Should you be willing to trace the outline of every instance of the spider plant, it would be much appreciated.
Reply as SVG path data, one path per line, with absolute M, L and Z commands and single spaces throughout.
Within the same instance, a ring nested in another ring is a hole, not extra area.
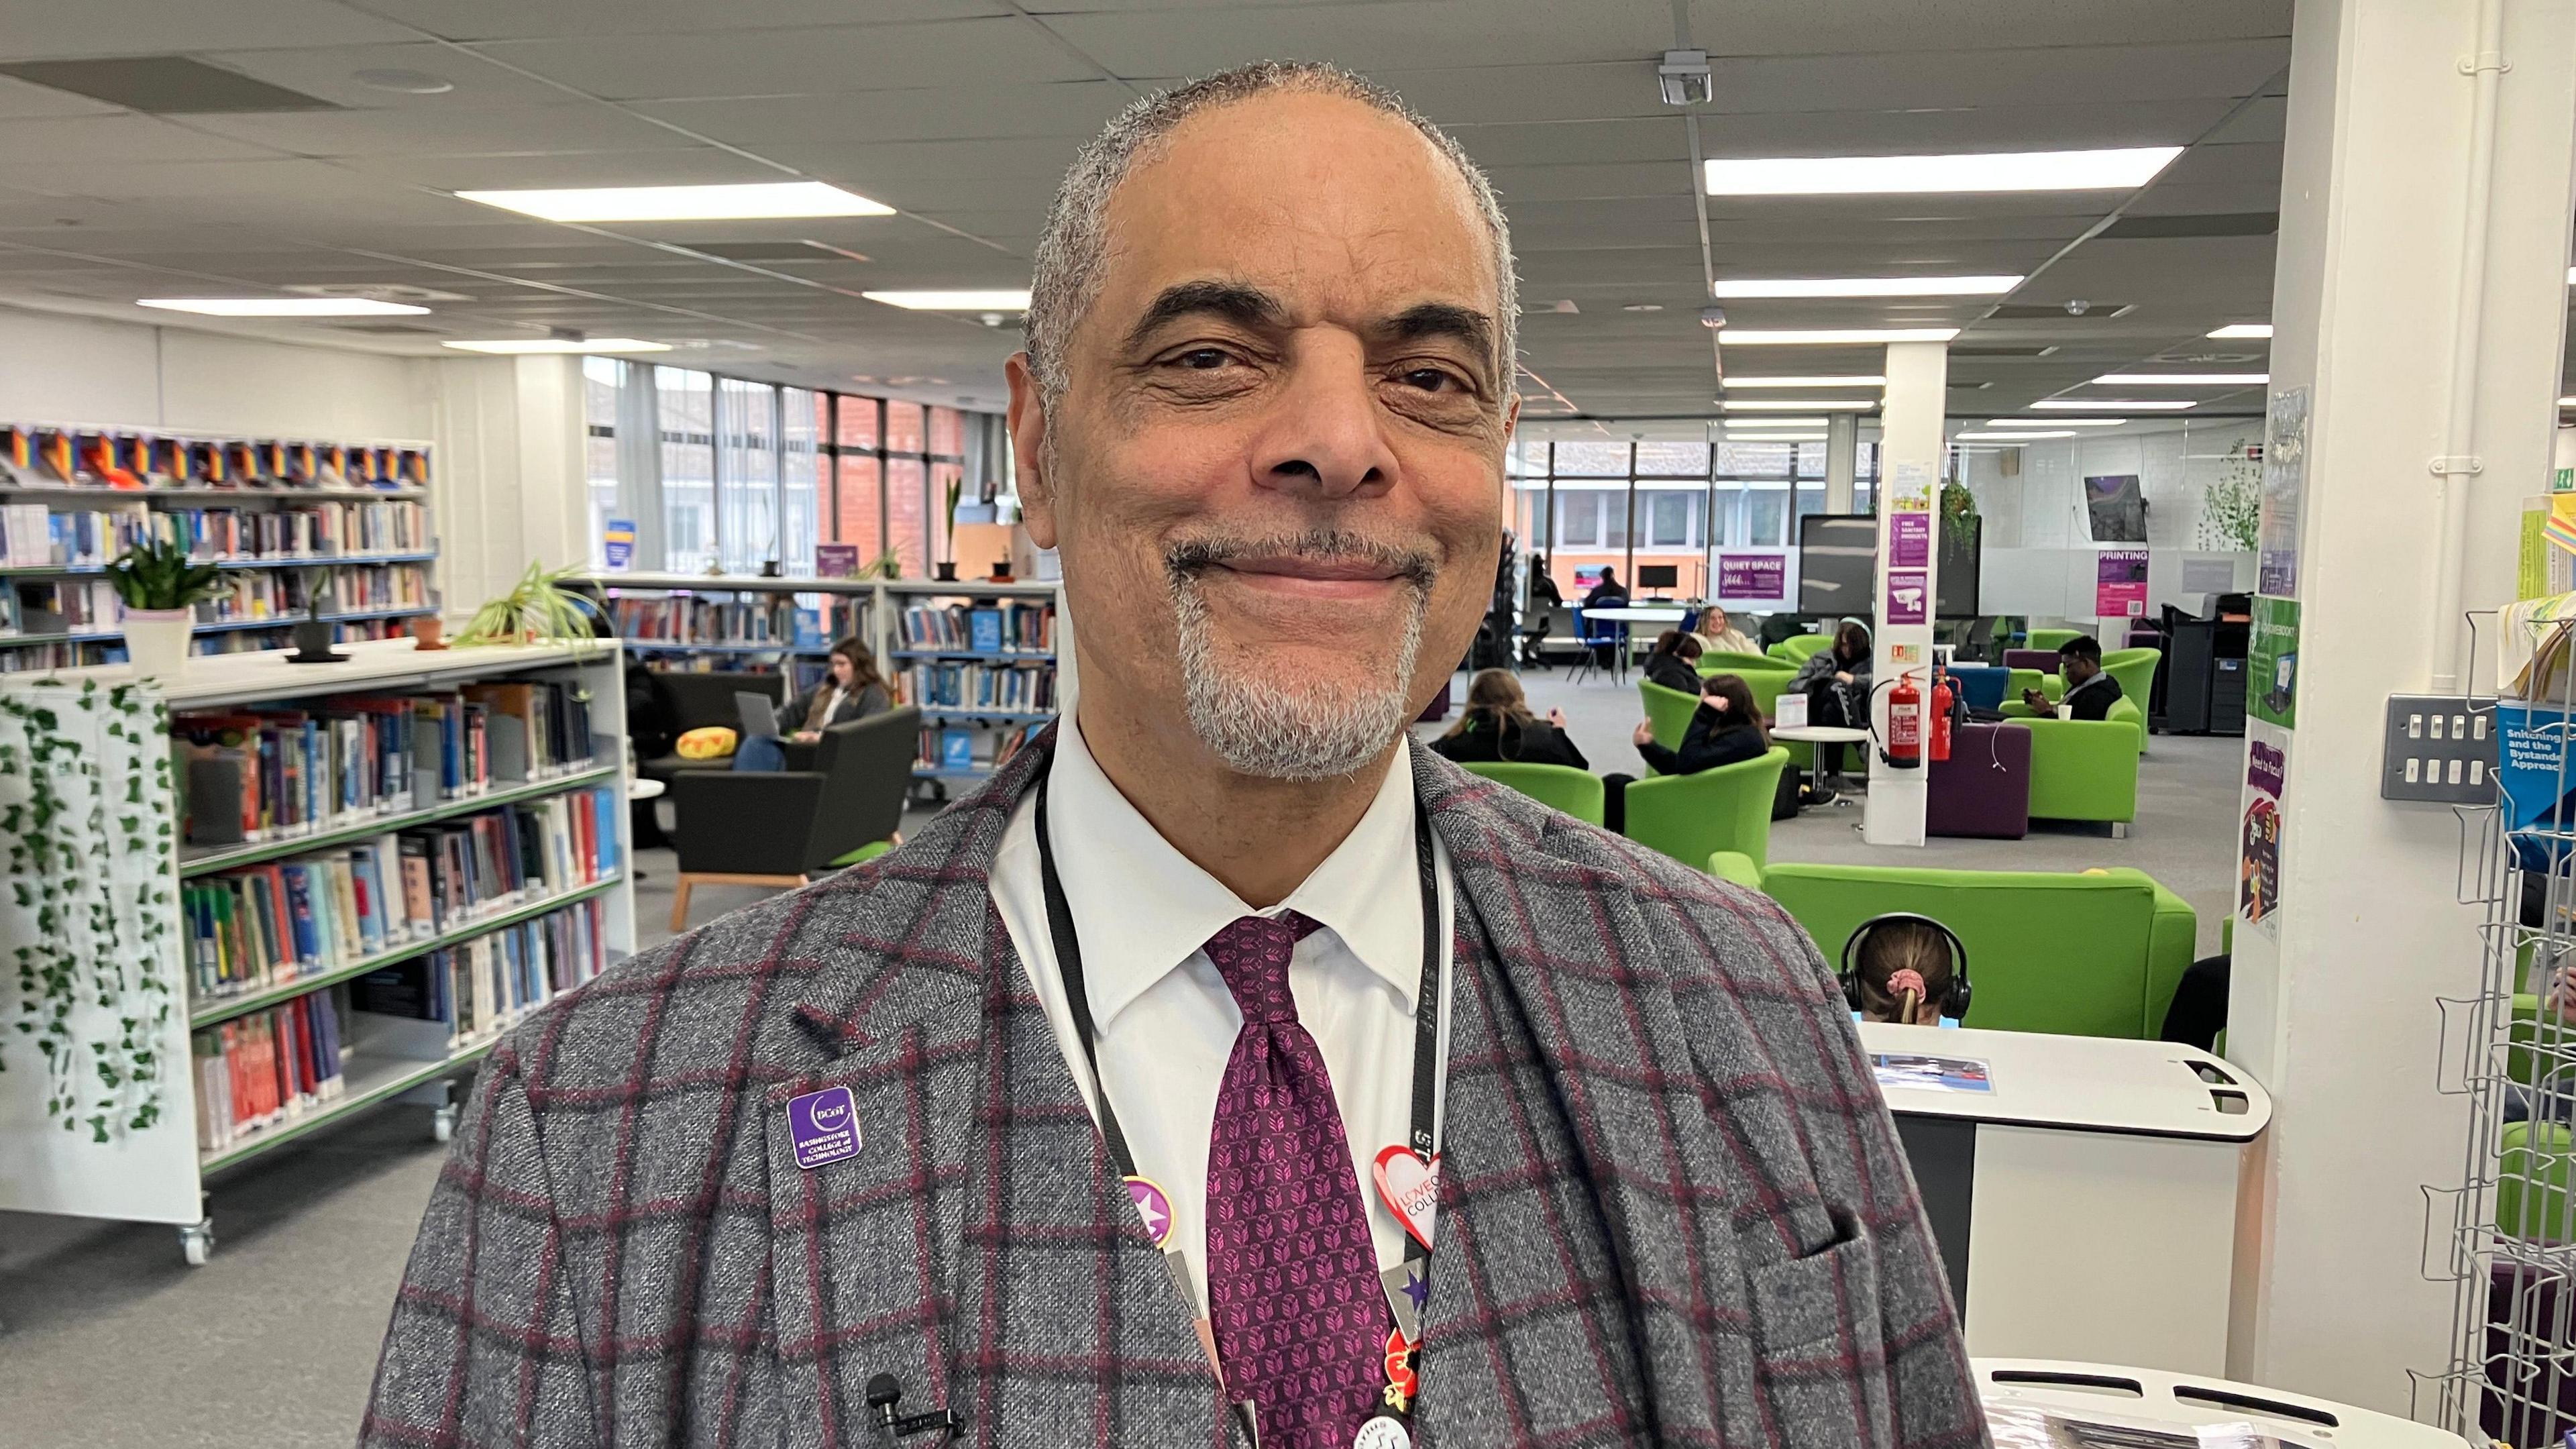
M 509 592 L 484 602 L 452 642 L 460 646 L 527 643 L 542 640 L 572 642 L 578 655 L 595 646 L 595 624 L 603 618 L 595 601 L 565 584 L 585 571 L 578 565 L 549 570 L 536 559 Z
M 223 592 L 226 586 L 226 572 L 214 565 L 192 563 L 184 546 L 172 540 L 152 539 L 132 544 L 103 570 L 121 602 L 129 609 L 159 611 L 188 609 Z

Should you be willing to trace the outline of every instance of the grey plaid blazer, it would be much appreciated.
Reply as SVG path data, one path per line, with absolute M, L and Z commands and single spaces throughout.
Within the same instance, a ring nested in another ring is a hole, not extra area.
M 967 1416 L 963 1442 L 984 1446 L 1240 1445 L 1179 1293 L 1132 1211 L 988 893 L 988 872 L 1009 812 L 1036 775 L 1033 749 L 899 850 L 630 959 L 507 1036 L 481 1075 L 407 1267 L 361 1434 L 365 1446 L 873 1446 L 862 1386 L 879 1371 L 899 1377 L 911 1412 L 942 1404 Z M 1417 780 L 1461 885 L 1439 1243 L 1426 1319 L 1418 1434 L 1430 1446 L 1768 1445 L 1926 1449 L 1986 1442 L 1954 1311 L 1906 1163 L 1840 998 L 1808 938 L 1774 905 L 1558 814 L 1419 751 Z M 865 1141 L 858 1155 L 811 1171 L 795 1166 L 784 1103 L 833 1083 L 851 1087 Z

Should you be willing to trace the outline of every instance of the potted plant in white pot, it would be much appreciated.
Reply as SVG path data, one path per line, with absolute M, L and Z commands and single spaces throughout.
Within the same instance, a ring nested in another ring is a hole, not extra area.
M 175 680 L 184 666 L 195 620 L 194 605 L 219 595 L 226 586 L 226 573 L 216 566 L 191 562 L 184 546 L 174 541 L 155 539 L 133 545 L 105 567 L 105 573 L 121 602 L 121 629 L 136 676 Z

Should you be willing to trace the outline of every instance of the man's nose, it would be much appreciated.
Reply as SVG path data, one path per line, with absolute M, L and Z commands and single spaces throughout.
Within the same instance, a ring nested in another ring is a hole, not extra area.
M 1277 393 L 1269 422 L 1256 442 L 1253 472 L 1260 485 L 1320 499 L 1336 500 L 1366 493 L 1382 493 L 1394 485 L 1398 464 L 1384 434 L 1383 419 L 1362 345 L 1348 334 L 1319 329 L 1301 334 L 1291 348 L 1286 386 Z

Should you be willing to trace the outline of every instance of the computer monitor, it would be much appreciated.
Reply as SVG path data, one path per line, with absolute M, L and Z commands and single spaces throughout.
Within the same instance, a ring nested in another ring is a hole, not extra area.
M 1668 591 L 1678 586 L 1678 565 L 1639 564 L 1636 571 L 1636 584 L 1639 589 L 1650 591 Z

